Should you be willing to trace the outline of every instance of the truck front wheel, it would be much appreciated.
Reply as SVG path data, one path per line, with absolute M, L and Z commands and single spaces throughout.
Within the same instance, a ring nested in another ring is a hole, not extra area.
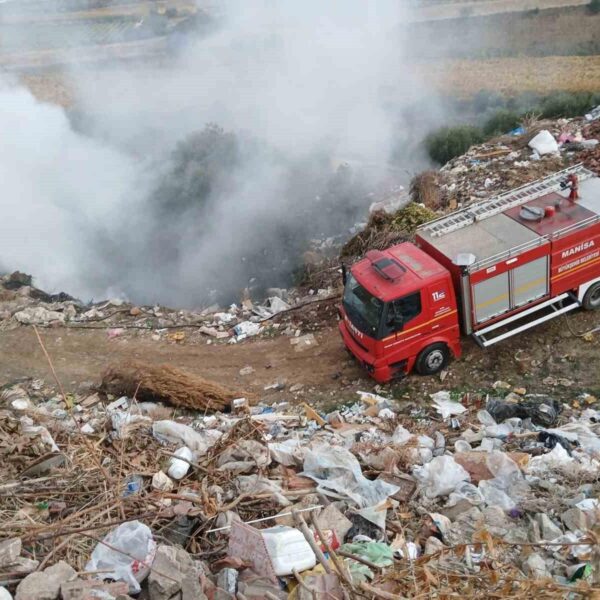
M 433 375 L 445 368 L 449 361 L 450 355 L 448 348 L 444 343 L 435 343 L 424 349 L 418 356 L 415 366 L 415 370 L 422 375 Z
M 590 287 L 586 292 L 583 298 L 582 305 L 584 309 L 589 310 L 596 310 L 600 308 L 600 281 L 590 286 Z

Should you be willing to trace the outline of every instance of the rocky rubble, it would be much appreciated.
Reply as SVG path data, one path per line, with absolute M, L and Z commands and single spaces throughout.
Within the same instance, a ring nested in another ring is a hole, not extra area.
M 3 524 L 0 546 L 0 583 L 4 596 L 25 600 L 75 600 L 137 596 L 158 600 L 173 598 L 307 598 L 380 597 L 443 594 L 450 577 L 453 591 L 468 597 L 569 594 L 571 598 L 586 597 L 600 578 L 599 549 L 594 532 L 600 516 L 597 475 L 600 464 L 600 401 L 588 394 L 574 392 L 571 404 L 501 382 L 489 383 L 493 393 L 439 392 L 416 402 L 361 391 L 355 401 L 330 412 L 285 401 L 274 404 L 233 400 L 229 412 L 171 410 L 167 404 L 108 396 L 101 392 L 63 395 L 39 380 L 25 380 L 2 387 L 0 394 L 0 512 Z
M 266 291 L 270 294 L 261 305 L 247 298 L 224 309 L 216 305 L 197 310 L 174 309 L 161 306 L 138 306 L 117 298 L 97 303 L 85 303 L 64 293 L 52 295 L 33 287 L 31 276 L 16 272 L 10 275 L 0 276 L 0 331 L 30 325 L 41 327 L 64 327 L 86 329 L 104 329 L 110 339 L 140 335 L 149 335 L 156 341 L 166 340 L 175 343 L 189 342 L 196 343 L 237 343 L 247 338 L 262 335 L 286 334 L 292 337 L 300 334 L 294 321 L 307 322 L 303 330 L 319 327 L 313 318 L 306 318 L 313 304 L 338 297 L 334 288 L 310 290 L 304 295 L 297 289 L 286 290 L 275 287 Z
M 437 181 L 441 194 L 440 204 L 452 210 L 512 189 L 541 178 L 580 162 L 599 173 L 600 159 L 600 126 L 598 121 L 589 122 L 582 118 L 538 121 L 528 127 L 516 129 L 514 135 L 507 135 L 470 148 L 465 154 L 451 160 L 438 171 Z M 556 150 L 541 154 L 528 145 L 542 132 L 548 132 L 556 145 Z

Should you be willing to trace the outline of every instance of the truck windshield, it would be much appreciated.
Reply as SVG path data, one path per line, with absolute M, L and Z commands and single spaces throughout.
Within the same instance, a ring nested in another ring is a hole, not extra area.
M 344 292 L 343 303 L 345 309 L 348 316 L 354 325 L 362 332 L 372 337 L 377 338 L 379 332 L 384 303 L 369 292 L 358 283 L 351 273 L 348 273 L 347 280 Z

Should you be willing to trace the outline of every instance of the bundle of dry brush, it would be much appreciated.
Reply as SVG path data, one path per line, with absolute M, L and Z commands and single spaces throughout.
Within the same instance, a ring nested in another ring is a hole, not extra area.
M 120 396 L 136 397 L 139 401 L 163 402 L 177 407 L 207 411 L 222 411 L 228 409 L 232 400 L 245 395 L 241 392 L 232 390 L 212 381 L 168 365 L 153 366 L 136 362 L 130 362 L 122 365 L 109 367 L 103 375 L 101 388 L 104 392 Z

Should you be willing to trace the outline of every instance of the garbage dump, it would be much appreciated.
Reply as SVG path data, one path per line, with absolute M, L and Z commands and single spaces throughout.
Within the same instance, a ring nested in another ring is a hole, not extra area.
M 333 411 L 285 402 L 267 404 L 259 398 L 220 409 L 168 403 L 168 394 L 140 395 L 143 383 L 131 394 L 115 395 L 102 386 L 85 393 L 65 394 L 43 380 L 28 379 L 6 385 L 0 390 L 0 598 L 30 600 L 140 597 L 155 600 L 174 598 L 360 598 L 447 597 L 449 590 L 466 598 L 513 597 L 591 597 L 600 583 L 600 551 L 596 531 L 600 516 L 600 402 L 592 395 L 574 393 L 573 402 L 560 401 L 550 395 L 528 394 L 524 387 L 490 382 L 488 394 L 447 390 L 409 402 L 370 392 L 360 392 L 351 404 Z M 132 377 L 146 378 L 141 367 Z
M 335 288 L 340 280 L 337 267 L 333 268 L 335 279 L 328 277 L 332 287 L 292 289 L 269 288 L 266 292 L 271 294 L 261 304 L 246 298 L 238 304 L 233 304 L 226 308 L 214 305 L 201 309 L 178 309 L 161 306 L 139 306 L 118 298 L 96 303 L 85 303 L 64 293 L 51 295 L 33 286 L 32 276 L 17 272 L 0 277 L 0 331 L 11 330 L 21 327 L 53 328 L 61 325 L 71 329 L 105 331 L 107 339 L 117 342 L 138 337 L 147 337 L 157 342 L 164 341 L 175 344 L 195 343 L 214 344 L 236 343 L 259 336 L 268 337 L 276 333 L 293 337 L 297 335 L 297 323 L 302 324 L 305 333 L 319 328 L 320 324 L 314 317 L 312 310 L 315 304 L 322 305 L 324 315 L 334 315 L 336 310 L 337 292 Z M 139 365 L 128 365 L 129 374 L 120 373 L 123 380 L 129 380 Z

